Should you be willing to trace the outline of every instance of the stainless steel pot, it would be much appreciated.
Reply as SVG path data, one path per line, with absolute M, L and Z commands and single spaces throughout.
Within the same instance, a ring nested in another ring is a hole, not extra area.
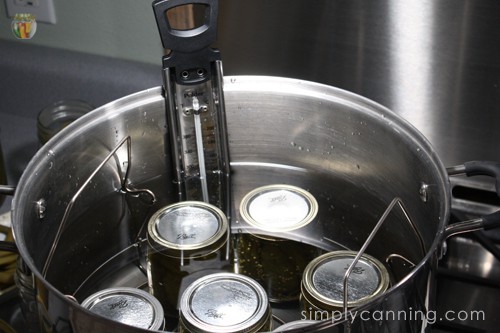
M 373 311 L 400 310 L 432 310 L 433 271 L 441 254 L 441 243 L 452 233 L 488 225 L 492 220 L 484 219 L 447 227 L 450 211 L 449 172 L 498 174 L 498 166 L 488 163 L 478 167 L 474 164 L 446 170 L 428 142 L 415 128 L 383 106 L 354 94 L 325 85 L 285 78 L 236 76 L 223 78 L 232 176 L 233 207 L 232 228 L 234 233 L 243 227 L 238 210 L 240 199 L 253 188 L 273 183 L 291 184 L 308 190 L 319 201 L 318 222 L 306 232 L 288 236 L 328 250 L 341 249 L 359 250 L 376 225 L 381 226 L 366 251 L 392 267 L 394 285 L 390 289 L 359 309 Z M 43 146 L 29 163 L 17 187 L 12 206 L 14 234 L 20 254 L 35 276 L 36 306 L 44 330 L 54 332 L 140 332 L 144 330 L 119 324 L 97 316 L 79 305 L 89 294 L 106 287 L 141 286 L 146 282 L 143 272 L 145 221 L 157 209 L 176 200 L 165 119 L 165 101 L 160 88 L 153 88 L 120 99 L 95 110 L 71 124 Z M 348 315 L 339 320 L 340 324 L 358 332 L 416 332 L 426 328 L 425 320 L 382 320 L 353 318 Z M 325 320 L 311 326 L 307 331 L 335 330 L 331 320 Z M 396 199 L 404 209 L 386 209 Z

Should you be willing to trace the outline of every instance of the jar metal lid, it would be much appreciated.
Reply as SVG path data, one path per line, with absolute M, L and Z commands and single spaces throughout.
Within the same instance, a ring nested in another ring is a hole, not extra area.
M 204 202 L 194 201 L 183 201 L 165 207 L 157 211 L 150 219 L 148 225 L 148 239 L 150 244 L 155 250 L 174 257 L 194 257 L 208 254 L 217 250 L 226 242 L 228 230 L 228 222 L 226 217 L 222 211 L 216 206 Z
M 233 273 L 215 273 L 201 278 L 193 282 L 184 292 L 180 301 L 180 316 L 181 324 L 190 332 L 196 333 L 215 332 L 253 332 L 263 327 L 271 321 L 271 311 L 265 291 L 256 281 L 246 276 Z
M 358 253 L 354 251 L 334 251 L 322 255 L 311 261 L 304 271 L 302 282 L 302 294 L 308 302 L 322 309 L 332 309 L 343 308 L 343 283 L 344 275 Z M 360 258 L 349 277 L 348 282 L 348 300 L 347 304 L 348 308 L 359 306 L 366 303 L 387 290 L 390 281 L 388 272 L 384 265 L 375 258 L 364 253 Z
M 307 225 L 316 217 L 318 210 L 318 205 L 316 199 L 308 192 L 301 188 L 295 186 L 282 184 L 276 184 L 257 188 L 245 195 L 240 204 L 240 213 L 243 220 L 252 226 L 261 230 L 271 232 L 286 232 L 298 229 Z
M 145 291 L 139 289 L 122 287 L 123 288 L 111 288 L 102 290 L 86 298 L 81 305 L 92 312 L 112 320 L 123 323 L 128 325 L 151 330 L 161 330 L 164 322 L 164 313 L 161 305 L 155 297 Z

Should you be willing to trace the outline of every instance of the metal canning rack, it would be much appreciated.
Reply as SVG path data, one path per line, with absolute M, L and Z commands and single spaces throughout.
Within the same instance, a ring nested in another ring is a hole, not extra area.
M 157 199 L 154 193 L 148 189 L 139 189 L 131 188 L 129 182 L 129 176 L 132 165 L 131 151 L 132 143 L 130 136 L 127 136 L 119 142 L 93 171 L 73 196 L 67 205 L 43 268 L 42 275 L 45 277 L 50 266 L 54 255 L 58 246 L 59 240 L 64 230 L 74 205 L 85 188 L 91 183 L 95 176 L 112 157 L 116 155 L 119 149 L 126 145 L 126 159 L 123 163 L 124 167 L 126 164 L 125 173 L 121 172 L 121 192 L 136 196 L 146 195 L 152 205 Z M 412 230 L 419 244 L 422 255 L 426 255 L 423 240 L 407 210 L 401 198 L 395 197 L 387 207 L 378 221 L 373 228 L 347 269 L 342 280 L 343 288 L 343 310 L 344 314 L 348 315 L 348 298 L 349 294 L 348 285 L 349 279 L 356 265 L 365 252 L 392 211 L 399 208 Z M 135 251 L 133 263 L 145 277 L 147 273 L 142 261 L 145 256 L 146 241 L 140 237 L 140 231 L 136 238 L 136 242 L 125 248 L 100 265 L 88 276 L 84 280 L 76 289 L 72 295 L 65 295 L 70 299 L 77 302 L 75 295 L 79 293 L 84 287 L 88 283 L 92 281 L 93 276 L 97 275 L 104 268 L 111 264 L 130 251 Z M 395 260 L 399 260 L 413 268 L 416 264 L 400 254 L 392 253 L 385 258 L 385 262 L 391 269 Z M 342 324 L 346 324 L 346 331 L 351 332 L 351 324 L 347 317 L 342 320 L 336 321 L 326 320 L 318 325 L 317 328 L 326 328 L 336 326 Z M 273 314 L 273 319 L 278 325 L 287 322 L 278 316 Z M 144 282 L 138 288 L 145 288 L 148 283 Z M 144 228 L 145 220 L 141 228 L 141 232 Z M 324 240 L 329 240 L 325 236 Z
M 111 150 L 109 154 L 104 159 L 94 170 L 72 197 L 67 205 L 63 216 L 58 228 L 47 258 L 42 271 L 42 276 L 45 277 L 49 268 L 58 245 L 61 236 L 64 230 L 72 209 L 79 196 L 83 191 L 91 182 L 95 176 L 126 142 L 127 154 L 127 160 L 122 164 L 126 165 L 126 170 L 121 180 L 121 191 L 134 195 L 145 194 L 150 197 L 151 203 L 156 202 L 156 197 L 153 192 L 147 189 L 134 189 L 129 187 L 128 177 L 129 177 L 131 166 L 131 139 L 129 135 L 120 141 L 115 148 Z

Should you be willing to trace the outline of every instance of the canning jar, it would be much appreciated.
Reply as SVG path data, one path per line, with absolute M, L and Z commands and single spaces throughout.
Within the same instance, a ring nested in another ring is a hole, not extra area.
M 211 332 L 242 333 L 267 332 L 271 330 L 272 313 L 265 290 L 254 280 L 244 275 L 232 273 L 217 273 L 200 278 L 191 284 L 182 295 L 180 303 L 180 311 L 179 332 L 184 333 L 207 333 Z
M 167 206 L 154 213 L 148 223 L 148 248 L 147 261 L 148 283 L 151 292 L 162 304 L 166 317 L 173 318 L 178 318 L 178 299 L 184 289 L 193 281 L 201 276 L 227 269 L 229 262 L 227 246 L 228 232 L 228 223 L 227 219 L 221 210 L 215 206 L 203 202 L 193 201 L 184 201 Z
M 321 253 L 320 249 L 299 240 L 293 240 L 286 238 L 288 232 L 296 232 L 300 234 L 301 230 L 309 225 L 315 220 L 318 210 L 318 205 L 314 197 L 306 191 L 296 186 L 277 184 L 257 188 L 247 194 L 242 200 L 240 206 L 240 213 L 242 220 L 250 227 L 245 231 L 235 234 L 237 271 L 254 279 L 262 285 L 266 291 L 271 302 L 286 302 L 298 300 L 300 293 L 300 287 L 303 271 L 307 264 Z
M 336 313 L 344 312 L 344 276 L 358 253 L 354 251 L 334 251 L 322 255 L 311 261 L 304 271 L 301 287 L 302 292 L 301 297 L 302 308 L 308 320 L 319 320 L 330 318 Z M 372 256 L 363 253 L 349 276 L 347 286 L 348 296 L 347 309 L 353 308 L 365 304 L 388 289 L 390 282 L 388 271 L 382 263 Z
M 113 288 L 105 289 L 91 295 L 82 302 L 82 306 L 97 314 L 112 320 L 125 324 L 154 331 L 163 329 L 164 317 L 161 305 L 157 299 L 147 292 L 136 288 L 121 287 L 119 288 Z

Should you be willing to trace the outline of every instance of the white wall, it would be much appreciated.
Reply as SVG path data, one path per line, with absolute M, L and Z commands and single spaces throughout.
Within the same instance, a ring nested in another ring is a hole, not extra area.
M 54 0 L 57 21 L 55 25 L 38 22 L 36 35 L 30 40 L 18 40 L 19 43 L 28 43 L 124 59 L 160 65 L 163 51 L 159 35 L 151 6 L 152 0 Z M 7 17 L 6 8 L 2 0 L 0 6 L 0 39 L 16 40 L 11 31 L 11 26 L 12 19 Z

